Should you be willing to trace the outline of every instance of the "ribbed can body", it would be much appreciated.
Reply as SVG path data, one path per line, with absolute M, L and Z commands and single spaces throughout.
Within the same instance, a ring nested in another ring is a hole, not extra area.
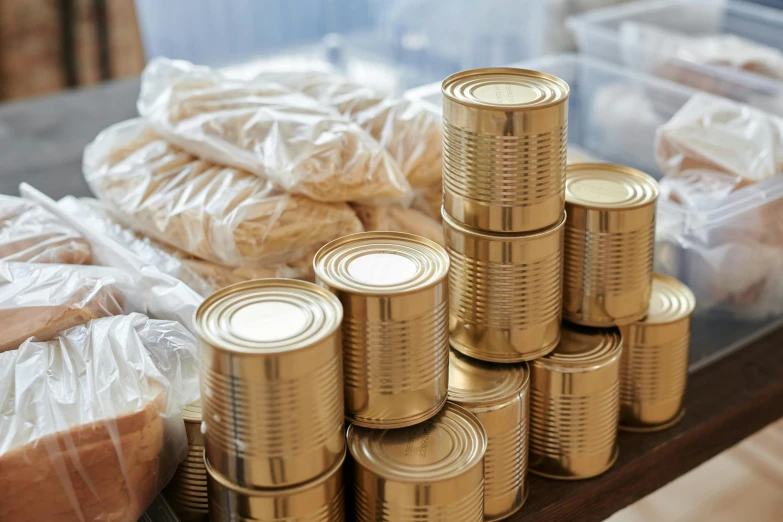
M 559 222 L 563 210 L 567 139 L 568 87 L 562 80 L 539 72 L 508 68 L 491 68 L 466 71 L 452 75 L 443 82 L 443 170 L 444 204 L 447 213 L 460 222 L 470 227 L 487 231 L 510 233 L 528 232 L 549 227 Z
M 617 435 L 619 416 L 619 375 L 621 350 L 618 332 L 612 346 L 604 345 L 604 355 L 601 360 L 581 362 L 574 366 L 571 361 L 541 359 L 531 363 L 530 428 L 530 471 L 544 476 L 561 479 L 584 479 L 601 474 L 613 464 L 617 456 Z
M 239 305 L 229 299 L 206 300 L 202 331 L 212 335 L 201 336 L 201 383 L 206 455 L 215 473 L 238 486 L 252 488 L 284 487 L 310 481 L 322 475 L 334 465 L 344 452 L 344 418 L 341 346 L 339 326 L 342 313 L 339 302 L 332 295 L 312 284 L 286 280 L 261 280 L 248 283 Z M 234 324 L 235 342 L 246 340 L 236 347 L 228 346 L 218 335 L 230 335 L 228 324 Z M 252 285 L 256 283 L 272 287 L 254 292 Z M 261 335 L 271 336 L 263 342 L 259 341 Z M 232 287 L 220 291 L 229 294 Z
M 331 291 L 339 298 L 344 310 L 342 330 L 345 408 L 346 417 L 354 424 L 374 428 L 400 428 L 421 422 L 435 415 L 443 406 L 447 398 L 448 374 L 448 257 L 441 247 L 418 236 L 393 233 L 365 233 L 346 237 L 326 245 L 316 256 L 315 264 L 318 283 Z
M 188 453 L 184 461 L 179 465 L 175 474 L 164 491 L 165 496 L 174 511 L 182 522 L 203 522 L 207 520 L 209 512 L 208 497 L 207 474 L 204 464 L 204 457 L 203 437 L 200 431 L 201 423 L 201 410 L 200 403 L 187 406 L 183 414 L 189 446 Z
M 240 488 L 228 482 L 210 468 L 207 461 L 210 505 L 210 522 L 345 522 L 345 508 L 343 476 L 343 463 L 345 457 L 344 453 L 336 464 L 321 477 L 311 482 L 296 487 L 262 491 Z
M 563 235 L 564 215 L 556 226 L 534 234 L 516 235 L 482 233 L 462 226 L 444 212 L 444 238 L 451 261 L 449 280 L 450 306 L 450 338 L 452 347 L 464 354 L 482 360 L 494 362 L 517 362 L 535 359 L 553 350 L 559 340 L 562 305 Z

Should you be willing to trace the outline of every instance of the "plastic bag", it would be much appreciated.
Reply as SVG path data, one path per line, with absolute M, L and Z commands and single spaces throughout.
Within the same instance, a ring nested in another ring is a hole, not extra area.
M 280 262 L 303 257 L 315 248 L 335 238 L 362 230 L 360 222 L 347 204 L 317 202 L 304 197 L 280 193 L 269 183 L 249 173 L 200 160 L 163 140 L 139 118 L 112 126 L 101 133 L 84 151 L 84 176 L 92 189 L 122 220 L 136 230 L 206 260 L 233 267 Z
M 376 206 L 366 206 L 356 205 L 355 209 L 364 226 L 366 231 L 392 231 L 409 233 L 424 237 L 443 245 L 444 243 L 442 225 L 437 221 L 425 214 L 413 208 L 405 208 L 398 205 Z
M 390 153 L 402 170 L 411 186 L 415 188 L 427 187 L 439 182 L 442 175 L 442 136 L 439 117 L 433 114 L 417 101 L 391 96 L 337 75 L 320 72 L 267 72 L 259 75 L 258 79 L 278 83 L 290 89 L 299 91 L 317 100 L 320 104 L 330 107 L 357 124 L 374 138 Z
M 170 478 L 187 453 L 187 439 L 180 411 L 184 405 L 197 399 L 199 394 L 196 340 L 183 326 L 174 322 L 151 320 L 140 314 L 99 319 L 68 330 L 49 342 L 29 340 L 17 350 L 0 354 L 0 476 L 5 478 L 0 503 L 0 521 L 33 522 L 64 520 L 122 522 L 135 522 Z
M 400 199 L 408 194 L 409 186 L 399 167 L 380 144 L 356 125 L 333 110 L 320 105 L 314 99 L 276 84 L 259 80 L 247 82 L 229 79 L 207 68 L 180 61 L 156 59 L 149 64 L 143 74 L 138 109 L 163 136 L 191 153 L 203 158 L 249 171 L 290 192 L 307 196 L 318 201 L 333 202 Z
M 110 267 L 19 263 L 0 263 L 0 322 L 3 326 L 0 341 L 0 352 L 17 349 L 23 341 L 34 336 L 42 340 L 48 340 L 66 329 L 86 323 L 92 319 L 130 312 L 146 312 L 146 306 L 141 298 L 137 296 L 133 279 L 128 273 Z
M 413 208 L 436 220 L 440 224 L 442 221 L 441 211 L 443 200 L 443 186 L 441 180 L 436 184 L 431 186 L 416 190 L 410 207 Z
M 769 178 L 783 170 L 783 119 L 768 114 L 743 104 L 703 93 L 697 93 L 664 125 L 658 129 L 655 144 L 657 163 L 667 176 L 679 176 L 692 171 L 724 173 L 735 178 L 733 185 L 737 188 Z
M 0 195 L 0 260 L 16 262 L 77 264 L 90 264 L 92 257 L 91 250 L 87 241 L 71 228 L 63 225 L 51 214 L 32 202 L 12 196 Z

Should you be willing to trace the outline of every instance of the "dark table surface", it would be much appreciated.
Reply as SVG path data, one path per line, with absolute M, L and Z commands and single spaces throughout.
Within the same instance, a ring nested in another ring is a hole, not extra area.
M 530 476 L 530 497 L 521 511 L 508 520 L 538 522 L 578 520 L 584 522 L 599 521 L 657 489 L 783 416 L 783 328 L 779 328 L 691 375 L 686 400 L 687 413 L 683 421 L 669 430 L 655 434 L 620 434 L 620 457 L 613 468 L 601 477 L 581 482 L 558 482 Z M 81 196 L 90 195 L 79 171 L 83 147 L 108 125 L 134 116 L 138 81 L 130 80 L 37 100 L 0 105 L 0 193 L 16 195 L 19 182 L 27 182 L 52 197 L 59 198 L 69 194 Z M 148 520 L 170 520 L 149 512 Z

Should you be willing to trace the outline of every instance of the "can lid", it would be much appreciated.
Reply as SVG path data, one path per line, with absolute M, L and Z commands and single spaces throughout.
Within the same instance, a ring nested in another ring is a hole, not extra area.
M 570 89 L 566 82 L 552 75 L 536 71 L 514 68 L 483 68 L 459 72 L 447 77 L 442 84 L 442 92 L 445 97 L 456 103 L 486 109 L 495 109 L 505 111 L 536 109 L 558 104 L 568 100 Z
M 327 244 L 317 252 L 314 261 L 314 268 L 319 280 L 330 287 L 357 294 L 398 294 L 423 289 L 445 279 L 449 268 L 449 258 L 447 252 L 437 243 L 415 235 L 395 232 L 365 232 L 342 237 Z
M 449 400 L 466 407 L 487 406 L 506 402 L 511 398 L 518 395 L 528 387 L 529 379 L 529 371 L 526 363 L 516 364 L 498 364 L 485 362 L 472 359 L 452 349 L 450 353 L 449 365 L 448 394 Z
M 222 289 L 206 299 L 197 310 L 194 323 L 197 334 L 205 342 L 221 350 L 246 353 L 281 353 L 309 346 L 331 335 L 341 324 L 343 312 L 340 301 L 328 291 L 308 282 L 285 279 L 262 279 L 235 284 Z
M 182 412 L 183 420 L 187 423 L 202 423 L 202 413 L 201 400 L 192 403 L 185 406 Z
M 621 355 L 622 339 L 619 328 L 592 328 L 580 326 L 564 322 L 561 327 L 561 336 L 558 345 L 553 352 L 530 363 L 535 366 L 565 371 L 572 370 L 581 370 L 587 367 L 599 368 L 604 364 L 612 361 Z
M 566 204 L 591 209 L 629 209 L 654 204 L 659 194 L 658 184 L 652 176 L 638 170 L 619 165 L 595 163 L 583 163 L 567 165 L 566 182 Z
M 357 464 L 370 470 L 383 479 L 405 482 L 427 483 L 453 479 L 474 466 L 481 463 L 487 449 L 487 435 L 477 418 L 465 409 L 448 402 L 439 414 L 424 422 L 407 428 L 379 430 L 350 426 L 347 436 L 349 451 Z
M 659 274 L 653 274 L 652 288 L 647 317 L 638 323 L 643 324 L 664 324 L 674 322 L 687 317 L 694 311 L 696 301 L 693 292 L 684 284 L 677 279 Z

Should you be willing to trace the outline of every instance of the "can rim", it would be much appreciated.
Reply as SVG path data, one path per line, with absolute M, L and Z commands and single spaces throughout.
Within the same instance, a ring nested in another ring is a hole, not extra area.
M 461 390 L 453 390 L 449 385 L 448 396 L 448 400 L 457 405 L 468 408 L 481 407 L 488 407 L 502 405 L 508 402 L 523 393 L 529 388 L 530 380 L 530 371 L 527 362 L 511 364 L 502 364 L 494 363 L 473 359 L 462 354 L 458 350 L 450 349 L 450 358 L 453 356 L 465 360 L 468 364 L 472 364 L 479 369 L 483 368 L 487 369 L 506 370 L 508 375 L 515 373 L 521 373 L 521 378 L 515 380 L 515 384 L 513 388 L 509 388 L 502 393 L 494 396 L 484 397 L 476 399 L 474 393 L 468 392 Z
M 198 400 L 188 404 L 184 407 L 182 411 L 182 415 L 184 422 L 189 423 L 201 423 L 203 419 L 201 401 L 199 398 Z
M 621 331 L 616 327 L 603 328 L 599 329 L 563 322 L 561 328 L 561 337 L 557 347 L 547 355 L 531 362 L 531 366 L 544 369 L 567 373 L 583 372 L 587 370 L 598 370 L 618 360 L 622 354 L 623 341 Z M 603 336 L 602 343 L 596 348 L 601 349 L 596 353 L 594 348 L 584 354 L 580 353 L 573 357 L 564 356 L 558 353 L 558 349 L 566 338 L 562 335 L 562 331 L 571 331 L 575 333 L 608 334 L 612 337 Z
M 341 326 L 343 315 L 342 304 L 334 294 L 310 282 L 283 278 L 269 278 L 242 282 L 227 286 L 206 298 L 196 310 L 193 318 L 194 332 L 200 340 L 218 350 L 232 353 L 260 355 L 285 353 L 309 348 L 334 334 Z M 324 312 L 328 311 L 333 315 L 329 321 L 325 320 L 317 328 L 313 328 L 313 333 L 308 337 L 288 342 L 284 339 L 278 342 L 246 340 L 233 335 L 231 340 L 218 335 L 218 330 L 210 325 L 211 314 L 218 314 L 223 310 L 217 306 L 225 299 L 228 305 L 233 304 L 229 298 L 238 292 L 275 288 L 300 290 L 302 296 L 315 296 L 322 301 Z
M 474 108 L 507 112 L 512 112 L 543 109 L 559 105 L 567 102 L 570 96 L 570 87 L 568 83 L 554 75 L 535 70 L 511 67 L 489 67 L 468 70 L 455 73 L 448 76 L 441 84 L 441 92 L 444 97 L 457 104 Z M 492 75 L 499 75 L 501 74 L 525 78 L 541 80 L 559 88 L 558 96 L 542 103 L 533 104 L 529 103 L 511 104 L 496 104 L 484 102 L 478 99 L 472 99 L 465 97 L 461 98 L 454 94 L 455 89 L 466 83 L 471 79 L 478 79 Z
M 452 217 L 447 213 L 445 207 L 441 206 L 441 213 L 444 223 L 449 227 L 458 231 L 464 234 L 482 238 L 493 241 L 501 241 L 532 240 L 550 236 L 557 233 L 565 224 L 567 219 L 567 214 L 565 209 L 559 222 L 546 228 L 528 232 L 511 233 L 491 232 L 470 228 Z
M 609 163 L 573 163 L 566 166 L 565 197 L 566 207 L 570 206 L 588 210 L 611 211 L 620 211 L 636 209 L 655 205 L 660 193 L 658 184 L 654 177 L 640 170 L 622 165 Z M 649 196 L 635 203 L 622 205 L 615 203 L 590 203 L 578 200 L 569 199 L 569 185 L 574 182 L 573 174 L 588 171 L 595 171 L 597 170 L 628 176 L 634 179 L 637 187 L 645 188 L 650 191 Z
M 347 448 L 344 444 L 340 458 L 324 473 L 315 479 L 311 481 L 295 485 L 291 487 L 286 487 L 263 489 L 254 489 L 248 488 L 235 484 L 220 474 L 212 468 L 207 458 L 205 450 L 203 454 L 204 465 L 209 477 L 217 481 L 220 485 L 241 495 L 252 497 L 261 497 L 272 498 L 292 495 L 313 489 L 323 484 L 328 481 L 343 467 L 347 453 Z
M 653 281 L 650 302 L 655 296 L 656 288 L 660 289 L 662 287 L 655 284 L 657 282 L 672 293 L 677 295 L 681 304 L 685 304 L 685 308 L 677 311 L 677 315 L 667 318 L 663 317 L 657 318 L 650 316 L 649 309 L 647 316 L 639 321 L 626 326 L 642 327 L 656 325 L 668 325 L 677 323 L 691 316 L 696 307 L 696 299 L 694 294 L 689 287 L 677 279 L 673 277 L 657 273 L 653 273 Z
M 318 250 L 313 260 L 313 267 L 319 283 L 349 294 L 372 297 L 381 295 L 386 296 L 404 295 L 417 292 L 431 288 L 443 282 L 449 273 L 450 263 L 450 257 L 444 248 L 437 243 L 426 238 L 412 234 L 400 232 L 380 231 L 370 232 L 361 232 L 344 236 L 331 241 Z M 396 240 L 407 243 L 409 247 L 418 246 L 429 250 L 436 259 L 435 268 L 431 273 L 419 271 L 415 277 L 427 276 L 423 281 L 406 282 L 385 286 L 363 285 L 359 282 L 349 284 L 336 277 L 335 271 L 330 261 L 330 256 L 338 254 L 342 248 L 353 243 L 359 243 L 374 240 Z

